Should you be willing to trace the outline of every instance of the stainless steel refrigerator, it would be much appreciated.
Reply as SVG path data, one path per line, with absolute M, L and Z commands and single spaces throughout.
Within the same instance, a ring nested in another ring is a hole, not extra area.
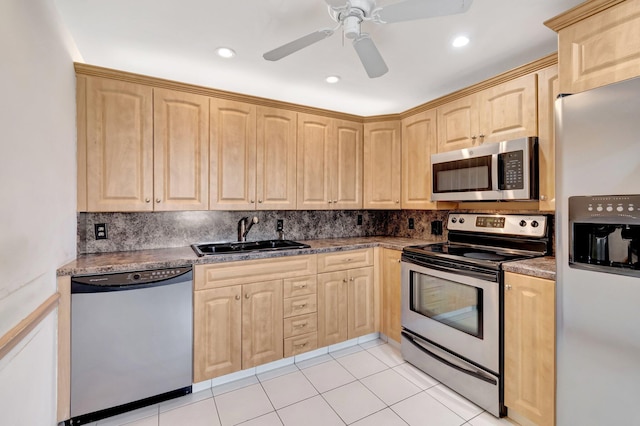
M 640 425 L 640 263 L 638 257 L 640 242 L 640 77 L 577 94 L 561 97 L 556 102 L 556 215 L 557 299 L 557 386 L 556 405 L 558 425 Z

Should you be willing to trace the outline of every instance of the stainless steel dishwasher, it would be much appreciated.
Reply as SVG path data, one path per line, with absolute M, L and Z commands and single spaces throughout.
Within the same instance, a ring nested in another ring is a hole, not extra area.
M 192 288 L 193 274 L 191 266 L 173 268 L 110 274 L 72 277 L 71 286 L 71 418 L 68 423 L 73 425 L 85 423 L 189 393 L 192 385 L 192 312 Z

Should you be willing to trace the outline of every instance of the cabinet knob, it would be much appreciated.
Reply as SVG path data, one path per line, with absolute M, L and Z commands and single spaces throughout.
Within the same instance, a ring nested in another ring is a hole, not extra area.
M 347 283 L 347 279 L 346 278 L 342 280 L 343 283 Z
M 354 278 L 352 277 L 348 280 L 352 282 L 354 281 Z
M 395 203 L 398 204 L 399 204 L 399 200 L 396 200 Z
M 472 142 L 475 143 L 475 141 L 477 138 L 476 134 L 475 136 L 474 134 L 472 137 L 471 135 Z
M 146 198 L 145 201 L 146 203 L 150 203 L 151 199 L 150 201 L 150 198 Z
M 255 200 L 250 200 L 250 203 L 253 204 L 255 203 Z
M 158 197 L 156 200 L 156 203 L 160 203 L 161 201 L 160 197 L 159 199 Z
M 480 134 L 479 136 L 480 140 L 481 145 L 482 144 L 485 136 L 484 134 Z
M 331 204 L 333 202 L 330 200 L 328 200 L 328 204 Z
M 240 298 L 240 295 L 236 295 L 235 298 L 235 300 L 240 300 L 241 296 Z
M 546 200 L 546 196 L 544 195 L 540 195 L 540 199 L 541 201 L 545 201 Z
M 505 289 L 507 290 L 511 290 L 512 288 L 512 286 L 510 285 L 505 285 Z
M 401 263 L 401 259 L 398 259 L 397 262 L 400 263 Z
M 250 298 L 250 294 L 248 293 L 245 294 L 245 299 L 249 299 Z
M 263 203 L 263 200 L 259 199 L 261 200 L 258 200 L 258 203 Z

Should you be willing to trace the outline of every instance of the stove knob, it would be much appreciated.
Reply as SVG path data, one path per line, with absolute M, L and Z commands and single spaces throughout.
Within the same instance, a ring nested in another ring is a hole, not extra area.
M 459 221 L 459 223 L 463 224 L 465 222 L 464 218 L 460 218 Z
M 519 223 L 519 224 L 521 227 L 525 227 L 527 224 L 525 220 L 521 220 Z
M 534 228 L 536 228 L 540 225 L 539 224 L 538 222 L 534 220 L 534 221 L 531 222 L 531 226 Z
M 454 216 L 451 220 L 452 223 L 456 223 L 457 221 L 457 220 Z

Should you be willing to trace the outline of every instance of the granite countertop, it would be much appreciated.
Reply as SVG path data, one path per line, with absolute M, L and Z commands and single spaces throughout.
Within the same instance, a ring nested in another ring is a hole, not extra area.
M 119 252 L 80 255 L 76 260 L 65 265 L 57 270 L 57 276 L 95 274 L 121 272 L 140 270 L 179 267 L 181 266 L 278 257 L 308 254 L 312 254 L 375 247 L 380 247 L 401 250 L 406 246 L 432 243 L 436 240 L 428 240 L 394 237 L 355 237 L 353 238 L 338 238 L 300 241 L 310 246 L 310 248 L 289 250 L 239 253 L 240 254 L 226 254 L 198 257 L 190 246 L 172 248 Z
M 540 257 L 536 258 L 523 260 L 503 263 L 503 270 L 505 271 L 547 279 L 556 281 L 556 261 L 555 257 Z

